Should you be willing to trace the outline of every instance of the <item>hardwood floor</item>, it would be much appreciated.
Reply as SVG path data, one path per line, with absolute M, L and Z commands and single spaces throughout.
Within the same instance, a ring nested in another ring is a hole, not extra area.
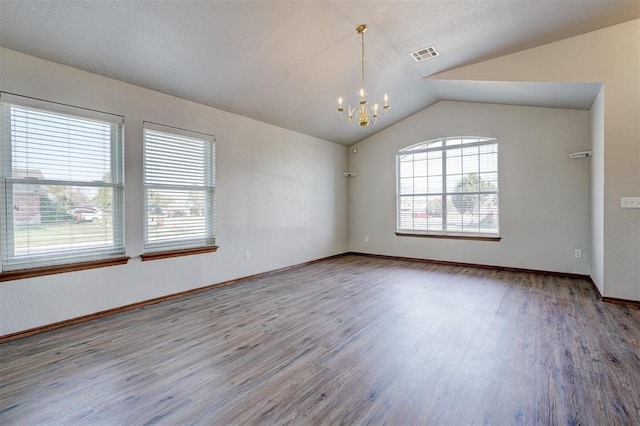
M 40 334 L 0 345 L 0 425 L 72 424 L 381 424 L 402 425 L 525 424 L 640 425 L 640 308 L 603 303 L 596 298 L 589 282 L 580 279 L 352 256 L 345 256 L 109 317 Z

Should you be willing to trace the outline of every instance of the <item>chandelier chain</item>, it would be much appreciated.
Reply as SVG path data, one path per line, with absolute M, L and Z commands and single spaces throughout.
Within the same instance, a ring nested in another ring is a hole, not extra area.
M 362 31 L 361 34 L 361 47 L 362 49 L 361 60 L 362 79 L 362 83 L 361 87 L 364 91 L 365 85 L 365 57 L 364 36 L 364 31 Z

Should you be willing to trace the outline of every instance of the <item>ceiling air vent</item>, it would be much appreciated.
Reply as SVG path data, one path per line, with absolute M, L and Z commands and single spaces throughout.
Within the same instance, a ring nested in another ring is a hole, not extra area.
M 417 62 L 421 62 L 425 60 L 440 55 L 437 51 L 434 46 L 429 46 L 418 50 L 411 53 L 411 55 L 415 60 Z

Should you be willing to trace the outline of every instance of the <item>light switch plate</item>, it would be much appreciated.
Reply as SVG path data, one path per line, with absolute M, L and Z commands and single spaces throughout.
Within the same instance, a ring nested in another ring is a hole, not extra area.
M 621 208 L 640 208 L 640 197 L 622 197 L 621 200 Z

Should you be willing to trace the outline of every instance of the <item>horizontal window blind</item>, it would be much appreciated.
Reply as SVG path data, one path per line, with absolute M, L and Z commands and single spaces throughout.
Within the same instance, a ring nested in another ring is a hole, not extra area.
M 2 270 L 6 271 L 102 259 L 124 255 L 123 121 L 122 117 L 1 93 L 2 118 L 0 134 L 2 139 L 2 159 L 0 169 L 3 182 L 1 202 L 2 242 Z
M 419 143 L 400 150 L 397 155 L 398 192 L 398 231 L 406 231 L 432 233 L 498 235 L 498 142 L 492 138 L 466 138 L 446 138 Z
M 213 136 L 171 128 L 145 122 L 144 138 L 145 229 L 144 248 L 146 253 L 211 246 L 215 244 L 214 220 L 215 170 L 215 144 Z

